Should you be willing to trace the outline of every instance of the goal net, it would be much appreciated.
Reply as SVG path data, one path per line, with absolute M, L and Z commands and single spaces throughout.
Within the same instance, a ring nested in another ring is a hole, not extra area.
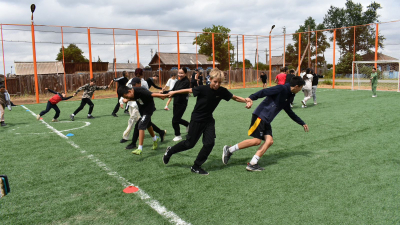
M 353 61 L 352 72 L 352 90 L 371 90 L 371 85 L 370 81 L 372 70 L 375 66 L 378 74 L 378 90 L 383 90 L 400 91 L 400 86 L 399 71 L 400 61 L 392 60 L 381 60 L 377 61 Z

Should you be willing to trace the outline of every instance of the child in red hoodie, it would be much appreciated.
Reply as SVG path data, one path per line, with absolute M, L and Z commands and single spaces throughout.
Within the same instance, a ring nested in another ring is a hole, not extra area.
M 53 91 L 53 90 L 46 88 L 44 89 L 47 90 L 50 92 L 56 94 L 48 101 L 46 109 L 41 112 L 37 116 L 37 120 L 38 120 L 44 115 L 48 112 L 49 112 L 52 107 L 56 112 L 55 116 L 53 117 L 52 122 L 58 122 L 58 118 L 60 114 L 60 111 L 57 105 L 57 103 L 63 100 L 67 100 L 73 97 L 73 96 L 66 97 L 66 94 Z

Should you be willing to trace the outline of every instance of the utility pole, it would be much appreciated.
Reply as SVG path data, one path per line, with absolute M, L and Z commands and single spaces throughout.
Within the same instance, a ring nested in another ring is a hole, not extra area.
M 266 47 L 265 51 L 266 55 L 266 65 L 268 65 L 268 49 Z
M 255 56 L 255 64 L 254 64 L 256 68 L 257 62 L 257 56 L 258 50 L 257 52 L 258 49 L 256 47 Z
M 283 52 L 283 67 L 285 67 L 285 40 L 286 28 L 284 25 L 283 30 L 284 37 Z
M 308 68 L 311 68 L 311 52 L 310 37 L 310 26 L 308 26 L 308 46 L 309 46 L 307 50 L 308 50 Z

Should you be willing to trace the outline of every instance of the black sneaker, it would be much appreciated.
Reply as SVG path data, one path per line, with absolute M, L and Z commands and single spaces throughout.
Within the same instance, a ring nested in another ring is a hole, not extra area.
M 2 128 L 4 126 L 8 126 L 7 125 L 3 120 L 1 123 Z
M 253 165 L 252 166 L 249 162 L 246 168 L 247 171 L 261 171 L 265 170 L 264 168 L 259 166 L 258 164 Z
M 129 114 L 129 111 L 127 110 L 124 111 L 125 114 Z
M 130 144 L 124 148 L 127 149 L 129 149 L 127 150 L 132 149 L 136 148 L 136 145 L 132 143 Z
M 164 154 L 162 159 L 164 164 L 167 165 L 169 161 L 171 156 L 168 155 L 168 153 L 171 148 L 170 146 L 168 147 L 167 148 L 165 154 Z
M 196 173 L 202 175 L 209 175 L 209 173 L 201 168 L 202 167 L 196 167 L 192 166 L 191 168 L 191 172 Z
M 91 115 L 89 116 L 88 114 L 87 118 L 89 119 L 93 119 L 96 118 Z
M 118 117 L 116 113 L 114 113 L 110 114 L 114 117 Z
M 71 121 L 74 121 L 74 117 L 71 113 L 70 117 Z
M 161 141 L 162 143 L 164 140 L 164 138 L 167 132 L 166 130 L 162 130 L 159 134 Z
M 229 146 L 227 145 L 226 144 L 223 148 L 222 159 L 223 164 L 225 164 L 225 166 L 228 162 L 232 154 L 229 150 Z
M 124 143 L 128 141 L 129 140 L 124 139 L 122 139 L 121 138 L 120 143 Z

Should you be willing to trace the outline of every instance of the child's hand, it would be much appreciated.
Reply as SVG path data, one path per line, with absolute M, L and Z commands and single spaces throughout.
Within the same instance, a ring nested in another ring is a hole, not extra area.
M 48 90 L 48 88 L 45 88 L 45 90 Z
M 168 97 L 172 97 L 176 92 L 175 91 L 171 91 L 170 93 L 169 91 Z
M 122 104 L 120 104 L 121 109 L 125 108 L 124 107 L 124 105 Z
M 76 93 L 74 93 L 73 96 L 76 96 Z
M 127 101 L 129 100 L 124 98 L 122 101 L 125 103 L 129 102 Z

